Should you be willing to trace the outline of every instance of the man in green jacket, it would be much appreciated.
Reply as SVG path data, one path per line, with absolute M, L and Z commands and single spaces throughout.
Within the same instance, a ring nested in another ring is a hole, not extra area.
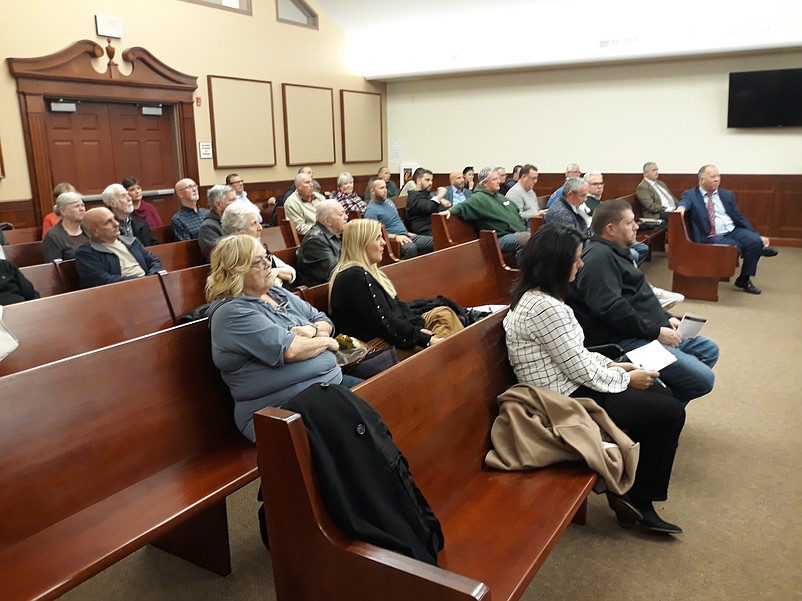
M 502 252 L 514 252 L 517 258 L 528 240 L 530 235 L 525 222 L 519 215 L 517 206 L 499 192 L 501 184 L 498 171 L 488 166 L 478 173 L 478 184 L 472 195 L 463 202 L 442 213 L 447 218 L 454 214 L 471 223 L 479 230 L 493 230 L 497 234 L 500 248 Z

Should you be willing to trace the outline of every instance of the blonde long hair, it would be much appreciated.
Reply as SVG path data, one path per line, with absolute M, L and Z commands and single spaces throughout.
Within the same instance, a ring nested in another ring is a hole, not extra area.
M 342 249 L 340 258 L 332 273 L 329 283 L 329 299 L 337 275 L 350 267 L 359 266 L 372 275 L 393 299 L 397 296 L 396 290 L 389 278 L 380 270 L 376 264 L 371 263 L 367 255 L 366 248 L 382 234 L 381 225 L 377 220 L 364 218 L 350 221 L 346 224 L 343 233 Z
M 207 303 L 220 299 L 242 296 L 244 287 L 244 276 L 250 270 L 255 256 L 261 246 L 261 242 L 252 236 L 242 235 L 230 235 L 219 239 L 211 255 L 211 269 L 205 285 L 205 292 Z

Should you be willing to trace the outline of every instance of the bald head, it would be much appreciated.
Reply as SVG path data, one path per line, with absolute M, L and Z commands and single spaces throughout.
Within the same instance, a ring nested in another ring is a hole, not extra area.
M 185 178 L 176 183 L 175 188 L 175 193 L 182 205 L 195 209 L 199 198 L 198 186 L 191 178 Z
M 114 215 L 111 210 L 105 207 L 99 207 L 88 210 L 84 215 L 83 224 L 91 239 L 104 244 L 111 244 L 117 239 L 120 233 L 119 225 Z
M 464 174 L 460 171 L 455 171 L 450 173 L 449 178 L 451 185 L 458 189 L 462 189 L 464 186 Z

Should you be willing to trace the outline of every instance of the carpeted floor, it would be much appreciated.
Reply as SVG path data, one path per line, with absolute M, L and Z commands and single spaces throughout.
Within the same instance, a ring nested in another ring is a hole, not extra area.
M 802 249 L 782 248 L 779 257 L 761 260 L 756 285 L 763 289 L 762 296 L 747 295 L 722 282 L 719 303 L 688 301 L 676 307 L 674 313 L 694 312 L 710 318 L 703 332 L 722 346 L 715 392 L 691 403 L 674 470 L 669 501 L 658 506 L 661 516 L 684 527 L 685 533 L 676 537 L 657 537 L 619 528 L 602 497 L 591 496 L 586 526 L 570 526 L 522 599 L 615 601 L 644 600 L 802 600 L 802 476 L 795 470 L 802 469 L 802 399 L 796 378 L 802 373 L 802 329 L 800 303 L 802 292 Z M 223 599 L 270 601 L 275 599 L 269 556 L 260 543 L 256 520 L 256 483 L 229 498 L 229 512 L 232 534 L 233 574 L 223 579 L 151 547 L 143 548 L 61 598 L 68 600 L 172 600 Z M 671 275 L 660 253 L 645 269 L 650 283 L 670 289 Z

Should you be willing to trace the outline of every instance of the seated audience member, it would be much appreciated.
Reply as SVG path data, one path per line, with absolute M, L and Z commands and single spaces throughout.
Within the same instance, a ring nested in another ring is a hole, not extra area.
M 583 347 L 584 334 L 571 309 L 563 302 L 567 289 L 583 266 L 582 255 L 584 239 L 575 229 L 558 224 L 547 224 L 537 230 L 528 243 L 520 260 L 521 275 L 512 292 L 511 309 L 504 321 L 509 359 L 519 382 L 549 389 L 565 395 L 590 398 L 605 410 L 615 424 L 626 431 L 631 439 L 640 443 L 640 455 L 634 483 L 625 496 L 608 493 L 608 501 L 623 527 L 628 528 L 637 523 L 648 532 L 677 534 L 682 531 L 679 527 L 662 520 L 653 507 L 653 501 L 665 501 L 678 442 L 685 420 L 684 406 L 659 381 L 660 372 L 641 369 L 631 363 L 619 363 Z
M 306 235 L 296 253 L 296 261 L 299 284 L 311 287 L 328 281 L 332 272 L 340 257 L 342 246 L 342 233 L 345 225 L 348 220 L 348 216 L 341 204 L 334 200 L 327 200 L 318 204 L 316 223 Z
M 475 188 L 475 172 L 474 167 L 470 166 L 466 166 L 462 171 L 465 181 L 464 185 L 469 191 L 473 192 Z
M 577 178 L 581 177 L 581 171 L 579 165 L 575 163 L 570 163 L 566 166 L 565 177 L 566 181 L 572 178 Z M 554 191 L 548 199 L 546 207 L 550 209 L 551 207 L 564 193 L 563 186 Z
M 412 232 L 428 236 L 432 235 L 431 215 L 451 207 L 452 203 L 445 199 L 446 189 L 442 187 L 438 188 L 437 193 L 433 195 L 432 190 L 433 175 L 431 171 L 424 169 L 420 171 L 416 183 L 416 189 L 409 193 L 406 208 L 406 217 Z
M 295 179 L 295 184 L 296 190 L 286 199 L 284 206 L 286 217 L 292 222 L 296 229 L 299 236 L 302 237 L 311 229 L 315 222 L 316 210 L 317 205 L 325 199 L 321 194 L 314 192 L 312 176 L 306 173 L 299 173 Z
M 517 181 L 504 196 L 510 200 L 515 204 L 522 219 L 527 222 L 533 217 L 539 217 L 546 213 L 539 208 L 534 186 L 538 180 L 538 169 L 534 165 L 526 164 L 519 169 L 519 176 Z
M 604 189 L 604 181 L 603 174 L 595 171 L 585 173 L 583 178 L 587 183 L 589 188 L 587 197 L 584 204 L 584 209 L 591 217 L 601 202 Z M 630 246 L 630 252 L 639 267 L 646 259 L 649 253 L 649 246 L 642 242 L 636 242 Z
M 9 305 L 40 298 L 39 294 L 34 288 L 32 284 L 12 262 L 1 257 L 4 255 L 0 249 L 0 305 Z M 3 235 L 0 232 L 0 240 Z
M 351 211 L 357 211 L 363 214 L 367 206 L 367 202 L 361 197 L 354 192 L 354 178 L 349 172 L 343 172 L 338 176 L 337 183 L 338 190 L 335 196 L 336 202 L 337 200 L 346 212 Z
M 132 215 L 144 220 L 150 228 L 159 227 L 163 227 L 163 222 L 159 214 L 154 205 L 143 200 L 142 188 L 138 179 L 134 177 L 127 177 L 122 180 L 121 184 L 127 191 L 132 200 L 134 209 Z
M 516 205 L 499 193 L 500 183 L 498 172 L 490 167 L 484 167 L 477 176 L 477 186 L 470 198 L 464 202 L 442 213 L 446 218 L 455 215 L 470 222 L 479 230 L 492 230 L 496 232 L 501 251 L 519 254 L 529 238 L 528 224 L 520 217 Z
M 648 218 L 653 218 L 666 219 L 666 213 L 675 210 L 677 204 L 677 200 L 671 193 L 665 183 L 658 179 L 659 175 L 658 165 L 653 162 L 646 162 L 643 167 L 643 179 L 638 185 L 636 189 L 636 197 L 641 204 L 643 217 Z
M 224 235 L 234 235 L 245 234 L 261 240 L 262 227 L 258 220 L 259 212 L 258 208 L 250 202 L 233 202 L 226 207 L 221 218 L 221 224 Z M 280 286 L 293 283 L 296 278 L 296 270 L 275 256 L 271 254 L 273 265 L 276 271 L 275 285 Z
M 234 191 L 230 186 L 218 184 L 210 188 L 207 192 L 207 197 L 210 207 L 201 225 L 198 235 L 198 242 L 201 252 L 205 258 L 209 259 L 213 248 L 219 238 L 223 236 L 224 232 L 221 223 L 221 217 L 226 208 L 235 201 L 236 195 Z
M 354 386 L 358 379 L 342 374 L 335 355 L 340 346 L 332 336 L 335 328 L 327 316 L 293 294 L 273 285 L 276 275 L 265 249 L 255 237 L 244 235 L 223 237 L 212 252 L 210 273 L 206 283 L 206 298 L 212 305 L 209 312 L 212 357 L 234 400 L 234 421 L 244 436 L 254 443 L 253 413 L 267 406 L 281 406 L 310 385 L 316 383 L 330 383 Z
M 365 218 L 379 221 L 385 226 L 390 240 L 396 240 L 401 243 L 402 258 L 406 259 L 434 251 L 433 240 L 431 236 L 408 232 L 392 200 L 387 197 L 386 183 L 382 179 L 376 178 L 370 184 L 371 199 L 364 214 Z
M 450 184 L 446 189 L 445 199 L 451 202 L 452 206 L 459 204 L 471 196 L 472 190 L 467 188 L 464 174 L 458 170 L 449 175 Z
M 244 188 L 244 179 L 239 175 L 235 173 L 231 173 L 226 176 L 225 180 L 225 184 L 231 186 L 236 194 L 236 201 L 242 203 L 248 204 L 257 208 L 258 222 L 260 225 L 262 222 L 262 216 L 255 204 L 248 197 L 247 193 Z M 267 206 L 271 206 L 275 205 L 276 201 L 275 197 L 270 197 L 266 202 Z
M 292 194 L 296 192 L 296 186 L 293 180 L 293 183 L 281 197 L 276 199 L 275 206 L 277 208 L 284 205 L 286 201 Z M 298 169 L 297 174 L 308 174 L 310 178 L 314 179 L 313 169 L 308 166 L 303 166 Z M 277 225 L 277 211 L 274 211 L 272 221 L 269 225 L 273 226 Z
M 518 183 L 520 176 L 520 172 L 523 165 L 515 165 L 512 174 L 508 176 L 506 176 L 500 188 L 500 193 L 506 196 L 509 191 Z
M 136 238 L 145 246 L 150 246 L 158 244 L 145 220 L 133 215 L 134 207 L 132 199 L 124 186 L 120 184 L 110 184 L 103 192 L 101 196 L 103 202 L 114 214 L 120 226 L 121 235 Z
M 57 207 L 54 207 L 54 210 L 43 218 L 42 231 L 42 237 L 44 237 L 48 230 L 60 221 L 61 217 L 57 210 Z M 66 192 L 76 192 L 76 189 L 69 182 L 61 182 L 55 186 L 53 192 L 54 204 L 60 195 Z
M 179 211 L 171 218 L 171 225 L 175 241 L 191 240 L 197 239 L 201 225 L 206 216 L 207 209 L 198 207 L 199 196 L 198 186 L 193 180 L 187 178 L 176 183 L 175 191 L 180 203 Z
M 752 283 L 751 279 L 756 273 L 757 265 L 761 256 L 777 256 L 777 251 L 769 246 L 770 242 L 769 238 L 761 236 L 748 220 L 737 208 L 734 195 L 730 190 L 720 189 L 720 173 L 716 165 L 705 165 L 698 171 L 699 187 L 684 191 L 677 210 L 688 214 L 689 234 L 693 242 L 723 244 L 736 246 L 742 259 L 741 273 L 733 284 L 747 293 L 758 295 L 762 291 Z
M 159 259 L 149 251 L 135 238 L 120 235 L 119 224 L 111 211 L 103 206 L 87 211 L 83 222 L 91 239 L 89 243 L 82 246 L 76 251 L 75 264 L 81 288 L 87 288 L 155 274 L 163 268 Z
M 330 280 L 329 296 L 332 319 L 340 331 L 364 341 L 372 349 L 396 347 L 399 359 L 409 356 L 427 346 L 435 344 L 463 327 L 456 314 L 449 307 L 437 307 L 421 315 L 414 312 L 407 303 L 400 301 L 391 280 L 377 267 L 382 257 L 385 244 L 379 223 L 371 219 L 359 219 L 347 223 L 344 230 L 342 254 Z M 383 180 L 376 180 L 383 186 Z
M 591 222 L 591 217 L 584 209 L 584 203 L 588 195 L 589 186 L 583 178 L 569 178 L 563 186 L 563 193 L 545 214 L 545 223 L 558 223 L 576 230 L 585 239 L 592 237 Z
M 719 349 L 715 342 L 702 336 L 683 339 L 677 331 L 679 319 L 666 312 L 642 273 L 633 262 L 629 248 L 634 241 L 638 227 L 631 207 L 626 199 L 614 199 L 602 203 L 593 215 L 594 237 L 588 241 L 582 256 L 585 267 L 576 278 L 568 295 L 568 301 L 584 331 L 587 345 L 619 344 L 626 352 L 656 340 L 678 360 L 661 370 L 661 378 L 683 404 L 710 392 L 713 388 L 715 378 L 712 369 L 719 357 Z
M 417 183 L 416 183 L 420 173 L 424 168 L 418 167 L 413 171 L 412 175 L 408 181 L 407 180 L 399 193 L 399 196 L 408 196 L 410 192 L 414 191 L 416 189 Z
M 53 211 L 58 212 L 62 220 L 49 229 L 43 240 L 43 255 L 46 262 L 61 259 L 65 260 L 74 259 L 77 249 L 90 241 L 89 235 L 82 224 L 86 211 L 81 194 L 74 192 L 65 192 L 59 196 Z
M 391 172 L 387 166 L 382 166 L 378 171 L 376 177 L 382 179 L 386 182 L 388 195 L 389 198 L 394 198 L 399 196 L 399 188 L 392 179 Z M 370 182 L 369 182 L 363 197 L 366 203 L 370 201 Z

